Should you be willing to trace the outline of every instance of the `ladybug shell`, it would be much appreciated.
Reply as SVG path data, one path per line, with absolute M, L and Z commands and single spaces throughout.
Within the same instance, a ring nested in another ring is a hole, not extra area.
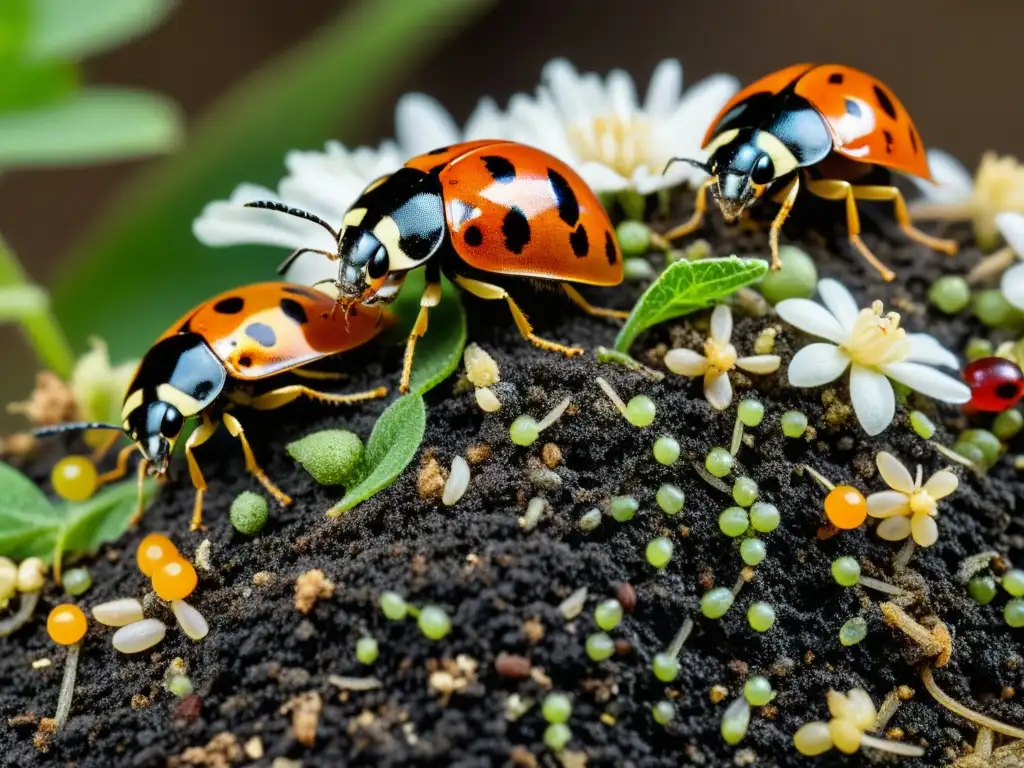
M 790 66 L 764 77 L 741 90 L 722 109 L 711 125 L 704 139 L 704 147 L 728 125 L 723 125 L 737 107 L 756 96 L 762 100 L 767 93 L 784 100 L 787 93 L 794 93 L 807 101 L 821 116 L 831 134 L 834 152 L 851 160 L 878 165 L 926 179 L 931 179 L 925 149 L 915 125 L 902 103 L 881 81 L 864 72 L 845 65 L 804 63 Z
M 437 173 L 442 186 L 446 218 L 451 244 L 458 256 L 471 267 L 487 272 L 598 285 L 618 285 L 623 278 L 622 259 L 610 220 L 593 191 L 568 165 L 537 149 L 509 141 L 486 140 L 445 147 L 410 160 L 406 166 Z
M 170 328 L 160 339 L 184 332 L 196 333 L 204 339 L 232 377 L 245 380 L 263 379 L 363 345 L 392 323 L 394 316 L 377 308 L 357 307 L 350 309 L 348 317 L 335 312 L 335 298 L 306 286 L 282 282 L 250 284 L 221 294 L 194 308 Z

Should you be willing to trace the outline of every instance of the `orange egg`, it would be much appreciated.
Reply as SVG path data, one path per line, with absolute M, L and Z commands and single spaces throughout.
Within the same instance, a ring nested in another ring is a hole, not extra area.
M 826 515 L 830 521 L 836 528 L 848 530 L 856 528 L 863 524 L 867 516 L 867 501 L 861 492 L 852 486 L 841 485 L 835 487 L 827 496 L 824 503 Z
M 172 542 L 164 535 L 157 533 L 153 533 L 146 536 L 140 544 L 137 551 L 137 563 L 140 570 L 148 577 L 152 577 L 158 568 L 166 562 L 179 556 L 179 552 Z
M 161 565 L 153 575 L 152 581 L 154 589 L 159 597 L 165 601 L 184 600 L 195 590 L 198 582 L 198 576 L 193 566 L 181 557 L 177 556 Z
M 47 631 L 52 640 L 61 645 L 73 645 L 82 640 L 87 630 L 87 619 L 82 610 L 73 604 L 62 604 L 55 607 L 50 613 L 47 620 Z

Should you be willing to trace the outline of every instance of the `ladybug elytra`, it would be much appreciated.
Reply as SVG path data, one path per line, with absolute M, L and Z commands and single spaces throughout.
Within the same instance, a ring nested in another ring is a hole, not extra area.
M 264 201 L 248 204 L 305 218 L 329 230 L 339 246 L 336 253 L 315 251 L 340 262 L 337 285 L 339 306 L 393 302 L 409 270 L 425 267 L 427 286 L 420 301 L 420 312 L 407 343 L 401 389 L 407 392 L 416 340 L 426 332 L 428 311 L 440 301 L 442 273 L 470 294 L 485 299 L 506 301 L 521 334 L 537 347 L 571 356 L 583 351 L 537 337 L 522 310 L 505 289 L 491 281 L 497 275 L 557 281 L 570 300 L 588 314 L 623 318 L 627 314 L 591 306 L 571 283 L 612 286 L 622 282 L 622 260 L 611 222 L 594 193 L 568 165 L 540 150 L 509 141 L 481 140 L 440 148 L 409 160 L 403 168 L 370 184 L 342 218 L 340 231 L 311 213 Z M 285 269 L 301 254 L 311 248 L 295 252 L 280 268 Z
M 259 410 L 277 409 L 302 396 L 331 404 L 344 404 L 386 396 L 385 387 L 349 394 L 331 394 L 299 382 L 253 391 L 256 383 L 287 372 L 311 381 L 341 378 L 339 374 L 305 369 L 311 364 L 367 343 L 392 322 L 391 314 L 353 306 L 344 317 L 334 315 L 335 299 L 303 285 L 275 282 L 254 284 L 220 294 L 190 311 L 163 334 L 143 357 L 127 391 L 122 410 L 122 424 L 73 423 L 37 429 L 36 436 L 94 429 L 122 430 L 133 442 L 119 453 L 116 468 L 99 478 L 104 482 L 124 477 L 131 454 L 140 452 L 138 517 L 142 511 L 142 482 L 147 474 L 166 477 L 171 454 L 187 420 L 197 418 L 200 422 L 185 442 L 185 455 L 196 494 L 192 524 L 193 531 L 201 525 L 203 495 L 207 484 L 192 451 L 213 436 L 221 421 L 242 446 L 248 470 L 282 506 L 292 500 L 269 479 L 257 463 L 240 421 L 228 410 L 239 404 Z
M 1016 405 L 1024 396 L 1024 373 L 1020 367 L 1012 361 L 1001 357 L 985 357 L 972 362 L 963 369 L 963 378 L 971 390 L 972 397 L 965 409 L 972 412 L 977 411 L 996 413 L 1005 411 Z
M 895 186 L 857 183 L 878 166 L 931 180 L 924 145 L 910 116 L 896 96 L 880 80 L 846 65 L 805 63 L 788 67 L 762 78 L 739 92 L 724 106 L 707 131 L 703 144 L 710 156 L 707 162 L 678 158 L 708 172 L 709 177 L 697 192 L 693 217 L 666 234 L 671 240 L 688 234 L 700 227 L 707 208 L 707 192 L 711 189 L 727 222 L 737 219 L 749 205 L 770 191 L 781 206 L 771 225 L 769 236 L 773 268 L 779 269 L 778 235 L 802 187 L 820 198 L 844 202 L 849 241 L 889 281 L 895 274 L 879 261 L 861 240 L 857 201 L 893 202 L 896 221 L 909 238 L 952 256 L 958 248 L 954 241 L 931 237 L 912 226 L 903 196 Z

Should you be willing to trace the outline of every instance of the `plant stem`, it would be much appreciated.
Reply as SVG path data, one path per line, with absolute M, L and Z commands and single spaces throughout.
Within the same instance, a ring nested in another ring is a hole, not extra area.
M 43 290 L 29 282 L 24 270 L 5 240 L 0 235 L 0 290 L 15 295 L 10 289 L 17 289 L 23 301 L 4 301 L 5 307 L 13 308 L 12 316 L 17 319 L 41 364 L 62 378 L 67 378 L 71 373 L 74 363 L 74 356 L 65 336 L 50 309 L 48 296 Z

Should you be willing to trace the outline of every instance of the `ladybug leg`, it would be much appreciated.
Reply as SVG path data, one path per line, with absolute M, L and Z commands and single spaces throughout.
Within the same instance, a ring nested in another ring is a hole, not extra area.
M 132 454 L 138 450 L 138 445 L 134 443 L 125 447 L 118 454 L 115 467 L 109 471 L 99 475 L 96 482 L 100 485 L 104 485 L 112 481 L 120 479 L 126 476 L 128 470 L 127 465 Z
M 781 207 L 772 222 L 769 233 L 769 239 L 771 255 L 771 269 L 776 270 L 781 269 L 782 265 L 779 255 L 779 236 L 782 226 L 793 206 L 799 191 L 799 176 L 795 176 L 779 193 L 781 200 Z
M 347 374 L 339 372 L 312 370 L 308 370 L 300 368 L 289 371 L 292 374 L 307 379 L 321 381 L 335 381 L 342 380 L 347 378 Z
M 184 450 L 192 483 L 196 491 L 196 495 L 190 527 L 192 531 L 198 530 L 202 523 L 202 508 L 203 498 L 207 485 L 193 452 L 196 447 L 208 441 L 216 431 L 218 424 L 204 416 L 202 422 L 190 435 L 186 442 Z
M 349 394 L 331 394 L 322 392 L 303 385 L 289 385 L 262 394 L 252 399 L 247 405 L 258 410 L 272 410 L 283 406 L 300 397 L 306 397 L 321 402 L 334 405 L 355 403 L 371 399 L 385 397 L 387 393 L 387 388 L 382 386 L 371 390 Z
M 94 462 L 101 460 L 113 447 L 121 436 L 121 434 L 116 431 L 111 431 L 111 434 L 104 440 L 102 444 L 95 449 L 92 455 L 92 458 Z
M 137 474 L 137 503 L 136 510 L 132 517 L 129 521 L 128 526 L 133 527 L 138 524 L 143 515 L 145 498 L 144 493 L 144 484 L 146 477 L 148 465 L 148 461 L 144 458 L 138 463 Z
M 702 225 L 707 208 L 707 191 L 714 182 L 713 177 L 708 177 L 697 190 L 696 194 L 694 211 L 690 219 L 665 233 L 663 237 L 668 240 L 674 240 L 685 236 L 697 230 Z
M 625 319 L 629 316 L 628 312 L 606 308 L 596 307 L 590 304 L 578 290 L 569 284 L 562 282 L 561 287 L 573 304 L 574 304 L 587 314 L 591 316 L 603 317 L 615 319 Z
M 891 281 L 895 278 L 895 274 L 882 263 L 867 247 L 860 238 L 860 222 L 852 185 L 847 181 L 828 179 L 809 179 L 805 181 L 807 189 L 817 196 L 827 200 L 844 201 L 846 208 L 848 235 L 851 243 L 858 251 L 881 275 L 884 280 Z
M 246 468 L 283 507 L 292 503 L 292 499 L 273 483 L 258 464 L 240 423 L 231 413 L 223 413 L 222 418 L 230 434 L 238 439 L 242 446 L 246 461 Z
M 442 292 L 442 284 L 438 281 L 428 282 L 420 300 L 420 308 L 417 318 L 408 338 L 404 355 L 402 375 L 400 385 L 400 392 L 404 394 L 409 391 L 415 346 L 418 339 L 426 333 L 428 325 L 428 317 L 429 309 L 436 306 L 440 303 Z
M 922 232 L 912 225 L 906 203 L 901 192 L 894 186 L 858 186 L 854 185 L 853 190 L 854 197 L 859 200 L 880 201 L 884 202 L 891 201 L 894 205 L 896 221 L 902 230 L 909 238 L 930 248 L 951 256 L 956 254 L 958 249 L 958 243 L 953 240 L 937 238 Z
M 507 292 L 499 286 L 457 275 L 454 280 L 458 285 L 471 294 L 485 300 L 506 300 L 518 329 L 525 338 L 540 349 L 561 353 L 567 357 L 571 357 L 583 354 L 584 350 L 578 347 L 570 347 L 546 340 L 533 334 L 533 329 L 526 316 L 518 305 Z

